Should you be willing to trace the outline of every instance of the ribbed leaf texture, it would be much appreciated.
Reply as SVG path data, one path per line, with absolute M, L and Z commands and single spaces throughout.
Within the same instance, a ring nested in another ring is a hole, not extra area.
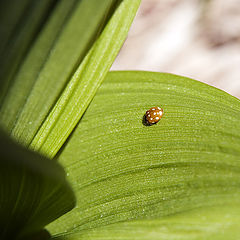
M 66 239 L 187 239 L 234 239 L 239 236 L 240 186 L 240 101 L 225 92 L 196 81 L 175 75 L 161 73 L 139 72 L 111 72 L 90 105 L 76 129 L 59 156 L 60 162 L 64 165 L 77 196 L 77 207 L 47 227 L 56 236 Z M 143 125 L 143 118 L 146 111 L 153 106 L 163 107 L 164 115 L 158 124 L 150 126 Z

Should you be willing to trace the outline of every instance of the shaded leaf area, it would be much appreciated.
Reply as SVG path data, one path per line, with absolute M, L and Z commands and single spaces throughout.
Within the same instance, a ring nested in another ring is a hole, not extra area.
M 73 208 L 75 203 L 75 198 L 73 193 L 65 178 L 65 173 L 62 167 L 57 163 L 21 147 L 11 140 L 1 131 L 0 134 L 0 156 L 1 154 L 0 164 L 0 239 L 16 239 L 20 237 L 25 237 L 29 234 L 40 231 L 44 226 L 62 215 Z
M 143 72 L 110 72 L 83 117 L 59 156 L 60 162 L 64 165 L 77 196 L 77 206 L 73 210 L 49 225 L 48 228 L 55 237 L 68 236 L 71 240 L 71 234 L 82 234 L 89 229 L 99 228 L 100 235 L 106 230 L 110 235 L 128 225 L 111 225 L 127 221 L 137 221 L 135 226 L 133 222 L 129 227 L 137 230 L 141 224 L 140 220 L 150 223 L 156 219 L 156 226 L 148 227 L 159 229 L 158 223 L 165 222 L 165 216 L 172 216 L 173 222 L 177 213 L 182 213 L 202 207 L 202 212 L 186 215 L 186 219 L 195 218 L 196 226 L 198 218 L 204 218 L 204 214 L 213 219 L 213 224 L 209 231 L 217 232 L 214 221 L 218 221 L 217 211 L 207 210 L 204 209 L 232 203 L 235 204 L 233 210 L 229 209 L 230 218 L 235 211 L 239 213 L 240 179 L 240 101 L 225 92 L 193 80 L 171 74 Z M 146 110 L 154 106 L 162 107 L 164 111 L 163 117 L 157 125 L 145 126 L 142 121 Z M 228 224 L 223 212 L 222 225 Z M 233 214 L 233 225 L 238 223 Z
M 165 240 L 210 240 L 214 239 L 221 240 L 226 240 L 224 239 L 235 240 L 239 238 L 239 231 L 240 210 L 238 202 L 236 205 L 232 204 L 219 206 L 201 208 L 180 213 L 173 215 L 160 218 L 139 220 L 138 221 L 124 222 L 113 224 L 95 229 L 76 233 L 54 238 L 52 239 L 63 240 L 78 240 L 82 239 L 91 240 L 118 240 L 122 239 L 127 240 L 150 240 L 148 239 Z
M 23 0 L 21 1 L 14 0 L 10 1 L 0 1 L 0 37 L 1 35 L 0 44 L 0 79 L 3 86 L 0 90 L 0 104 L 1 106 L 4 97 L 13 79 L 16 72 L 27 52 L 30 45 L 35 39 L 54 7 L 57 1 L 55 0 L 44 0 L 40 1 L 36 0 Z
M 30 145 L 31 148 L 42 153 L 50 158 L 53 158 L 62 146 L 77 124 L 91 101 L 100 85 L 105 78 L 126 37 L 132 22 L 140 3 L 140 0 L 124 0 L 118 7 L 111 18 L 100 36 L 88 53 L 72 77 L 59 99 L 34 138 Z M 18 130 L 23 131 L 21 123 Z M 25 120 L 24 117 L 22 124 Z
M 104 27 L 108 19 L 112 14 L 119 0 L 103 0 L 100 5 L 98 0 L 81 0 L 71 0 L 67 1 L 63 0 L 58 2 L 53 12 L 49 17 L 36 40 L 33 44 L 28 54 L 22 63 L 20 69 L 14 77 L 14 81 L 11 84 L 8 93 L 4 99 L 3 105 L 0 110 L 0 123 L 12 136 L 24 145 L 29 145 L 34 136 L 58 98 L 71 76 L 90 48 L 93 43 Z

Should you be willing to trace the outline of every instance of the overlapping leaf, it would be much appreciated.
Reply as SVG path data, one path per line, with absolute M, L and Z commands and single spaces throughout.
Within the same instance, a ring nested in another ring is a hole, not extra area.
M 120 49 L 124 41 L 140 3 L 140 0 L 123 0 L 109 21 L 101 35 L 90 50 L 64 90 L 64 91 L 34 138 L 30 145 L 31 148 L 44 154 L 52 159 L 62 146 L 82 116 L 95 94 L 98 88 L 104 79 Z
M 0 239 L 16 239 L 21 236 L 23 237 L 36 231 L 40 231 L 45 225 L 52 221 L 73 208 L 74 207 L 75 199 L 74 195 L 70 187 L 66 181 L 64 172 L 60 165 L 55 162 L 38 155 L 25 149 L 13 142 L 5 135 L 1 131 L 0 138 L 0 156 L 1 154 L 0 164 Z
M 142 72 L 114 72 L 109 74 L 60 155 L 60 161 L 65 167 L 77 196 L 77 207 L 47 227 L 55 237 L 67 239 L 121 239 L 145 239 L 150 236 L 154 239 L 180 239 L 201 239 L 222 236 L 230 238 L 238 233 L 239 217 L 234 214 L 239 212 L 240 204 L 239 198 L 240 194 L 240 101 L 222 91 L 190 79 L 169 74 Z M 164 116 L 157 125 L 147 126 L 143 125 L 143 118 L 145 111 L 153 106 L 161 106 L 164 110 Z M 184 225 L 187 229 L 183 234 L 180 230 Z

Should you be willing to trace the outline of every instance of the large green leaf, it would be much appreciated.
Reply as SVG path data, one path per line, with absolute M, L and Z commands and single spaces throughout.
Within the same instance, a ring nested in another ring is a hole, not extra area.
M 65 178 L 65 173 L 60 165 L 55 162 L 45 158 L 37 154 L 23 148 L 12 141 L 1 131 L 0 134 L 0 192 L 0 239 L 3 240 L 15 239 L 40 231 L 47 224 L 73 208 L 75 203 L 75 198 L 73 193 Z
M 48 226 L 48 228 L 55 237 L 66 237 L 66 239 L 198 239 L 212 239 L 221 239 L 221 235 L 227 239 L 237 234 L 239 226 L 240 195 L 240 101 L 225 92 L 196 81 L 175 75 L 161 73 L 139 72 L 111 72 L 103 83 L 71 137 L 59 155 L 60 162 L 64 165 L 77 196 L 77 207 Z M 161 106 L 164 110 L 163 117 L 157 125 L 145 126 L 142 121 L 145 111 L 154 106 Z M 158 237 L 158 233 L 162 233 L 162 238 Z
M 63 0 L 58 2 L 52 13 L 47 20 L 38 37 L 30 49 L 28 54 L 22 63 L 19 71 L 15 74 L 14 79 L 4 100 L 3 105 L 0 110 L 0 123 L 12 136 L 23 144 L 29 145 L 36 133 L 58 99 L 61 93 L 77 67 L 101 32 L 103 28 L 114 11 L 119 0 L 102 0 L 100 5 L 98 0 Z

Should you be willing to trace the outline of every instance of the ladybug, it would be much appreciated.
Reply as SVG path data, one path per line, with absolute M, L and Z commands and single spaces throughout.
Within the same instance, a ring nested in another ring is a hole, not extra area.
M 161 119 L 163 115 L 163 109 L 159 107 L 153 107 L 151 108 L 147 111 L 146 112 L 145 117 L 148 124 L 153 125 L 151 124 L 156 124 Z

